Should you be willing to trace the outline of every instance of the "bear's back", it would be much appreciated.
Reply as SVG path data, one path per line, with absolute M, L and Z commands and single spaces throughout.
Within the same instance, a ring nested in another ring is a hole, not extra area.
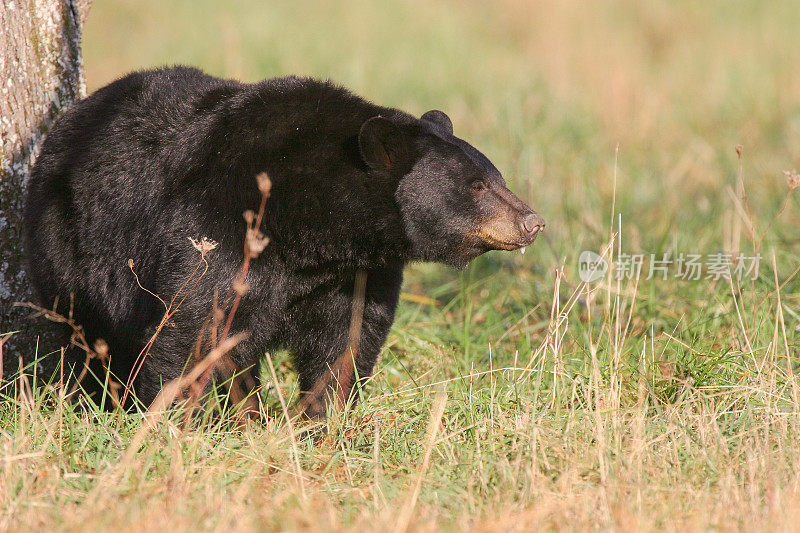
M 64 112 L 55 123 L 44 142 L 29 183 L 26 209 L 25 236 L 29 259 L 29 272 L 44 301 L 50 306 L 56 297 L 88 302 L 108 302 L 103 306 L 111 313 L 103 318 L 111 323 L 138 312 L 136 290 L 121 290 L 128 285 L 127 258 L 134 258 L 145 272 L 155 268 L 158 258 L 154 245 L 169 228 L 162 223 L 167 213 L 161 207 L 165 201 L 164 171 L 166 162 L 175 155 L 195 111 L 195 102 L 220 87 L 237 92 L 239 83 L 214 78 L 192 68 L 180 67 L 132 73 L 100 89 Z

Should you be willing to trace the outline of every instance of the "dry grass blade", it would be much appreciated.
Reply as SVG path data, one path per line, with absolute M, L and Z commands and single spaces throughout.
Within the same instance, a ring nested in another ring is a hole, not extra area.
M 300 463 L 299 454 L 294 427 L 286 402 L 278 384 L 277 377 L 271 357 L 268 352 L 266 356 L 270 371 L 281 406 L 284 417 L 290 434 L 292 450 L 293 462 L 297 478 L 303 498 L 305 499 L 305 490 L 304 477 Z
M 393 531 L 396 533 L 404 533 L 408 529 L 420 494 L 421 488 L 429 467 L 431 456 L 442 419 L 447 401 L 447 394 L 446 389 L 442 388 L 436 395 L 433 404 L 426 433 L 423 459 L 416 476 L 416 480 L 405 504 L 400 513 Z

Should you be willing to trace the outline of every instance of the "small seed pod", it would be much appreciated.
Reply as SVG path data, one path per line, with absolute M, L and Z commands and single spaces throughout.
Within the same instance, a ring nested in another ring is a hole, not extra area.
M 102 360 L 106 359 L 108 357 L 109 347 L 105 340 L 101 339 L 97 339 L 93 346 L 94 350 L 98 357 Z
M 261 194 L 268 197 L 271 191 L 272 183 L 266 172 L 260 172 L 256 177 L 257 182 L 259 190 Z
M 236 293 L 240 296 L 246 294 L 249 289 L 249 284 L 245 282 L 241 282 L 236 279 L 233 283 L 233 288 Z

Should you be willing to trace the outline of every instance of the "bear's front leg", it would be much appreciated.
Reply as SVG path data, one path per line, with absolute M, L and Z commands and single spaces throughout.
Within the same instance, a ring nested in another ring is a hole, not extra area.
M 300 407 L 309 418 L 325 418 L 327 405 L 333 397 L 342 406 L 357 389 L 357 384 L 368 378 L 392 324 L 402 281 L 402 267 L 365 271 L 355 274 L 350 281 L 334 284 L 325 290 L 317 290 L 295 302 L 289 312 L 290 346 L 299 373 L 301 392 Z M 364 280 L 363 302 L 359 302 L 359 276 Z

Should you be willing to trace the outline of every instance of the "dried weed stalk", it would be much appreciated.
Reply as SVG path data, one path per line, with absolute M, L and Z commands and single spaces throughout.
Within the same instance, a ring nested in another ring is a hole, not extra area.
M 17 302 L 14 306 L 27 307 L 35 311 L 30 318 L 44 317 L 52 322 L 65 324 L 72 330 L 69 341 L 70 345 L 82 350 L 86 355 L 81 371 L 64 399 L 70 399 L 78 390 L 89 371 L 91 361 L 95 359 L 100 361 L 107 375 L 108 381 L 112 389 L 111 397 L 115 404 L 119 404 L 119 399 L 116 390 L 119 386 L 111 377 L 108 365 L 109 352 L 107 343 L 102 339 L 97 339 L 91 346 L 87 339 L 83 327 L 73 319 L 73 306 L 71 301 L 68 317 L 55 311 L 58 304 L 57 300 L 52 310 L 34 304 L 30 302 Z M 63 371 L 63 349 L 61 365 Z
M 363 315 L 365 300 L 365 289 L 367 277 L 365 270 L 356 270 L 348 343 L 346 349 L 328 369 L 326 373 L 317 381 L 311 391 L 304 392 L 299 404 L 299 410 L 314 414 L 324 413 L 325 403 L 325 392 L 333 378 L 336 382 L 335 397 L 339 407 L 345 406 L 353 383 L 355 367 L 355 357 L 358 351 L 363 321 Z
M 164 305 L 165 311 L 155 331 L 148 342 L 137 357 L 126 383 L 125 390 L 122 401 L 123 406 L 132 388 L 133 383 L 142 367 L 155 341 L 165 325 L 169 322 L 173 315 L 178 311 L 182 304 L 198 285 L 207 272 L 209 266 L 205 256 L 217 247 L 217 243 L 203 236 L 200 241 L 189 238 L 192 245 L 200 254 L 200 258 L 195 268 L 187 279 L 174 295 L 168 304 L 159 296 L 142 285 L 134 269 L 134 263 L 132 259 L 128 259 L 128 265 L 136 280 L 138 286 L 159 300 Z
M 243 297 L 249 289 L 247 278 L 252 260 L 257 258 L 269 243 L 269 238 L 264 235 L 260 229 L 265 214 L 266 204 L 271 192 L 272 184 L 267 174 L 263 171 L 255 177 L 261 196 L 258 213 L 248 210 L 242 214 L 247 225 L 243 248 L 243 263 L 221 307 L 218 304 L 218 298 L 215 292 L 213 312 L 206 320 L 199 334 L 192 359 L 198 359 L 204 345 L 213 350 L 227 339 L 236 313 Z M 259 406 L 255 393 L 255 383 L 248 371 L 238 368 L 228 354 L 220 359 L 219 366 L 209 366 L 189 390 L 189 406 L 196 406 L 215 370 L 219 373 L 227 387 L 232 403 L 242 406 L 242 416 L 251 417 L 260 412 Z M 218 334 L 219 328 L 224 322 L 222 333 Z M 226 316 L 224 309 L 230 309 Z

